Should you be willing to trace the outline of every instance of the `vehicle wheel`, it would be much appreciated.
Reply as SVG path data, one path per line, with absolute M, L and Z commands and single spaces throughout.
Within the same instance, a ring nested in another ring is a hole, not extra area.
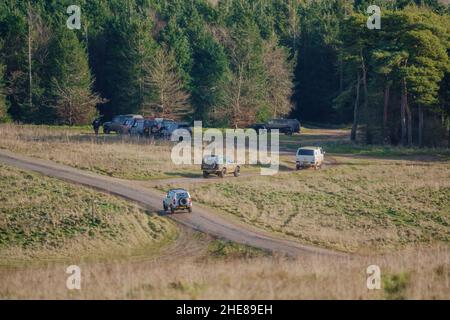
M 170 206 L 170 210 L 173 215 L 175 212 L 175 208 L 172 206 Z
M 168 211 L 168 207 L 163 203 L 163 208 L 165 212 Z
M 105 127 L 103 130 L 104 134 L 110 134 L 110 130 L 109 129 L 105 129 Z
M 219 173 L 219 177 L 221 178 L 225 178 L 224 177 L 226 174 L 226 168 L 223 168 L 221 172 Z
M 190 208 L 192 207 L 188 208 L 188 212 L 191 213 L 192 213 L 192 208 Z
M 209 174 L 207 171 L 203 171 L 203 178 L 208 178 Z
M 285 134 L 288 136 L 292 136 L 293 134 L 292 130 L 288 129 Z
M 236 168 L 234 172 L 234 176 L 236 177 L 239 177 L 240 173 L 240 167 L 239 166 L 237 167 Z
M 301 170 L 301 165 L 296 165 L 296 170 Z

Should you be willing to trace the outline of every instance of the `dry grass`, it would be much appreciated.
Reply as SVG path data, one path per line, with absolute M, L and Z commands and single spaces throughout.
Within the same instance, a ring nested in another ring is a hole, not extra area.
M 150 215 L 135 205 L 118 198 L 97 192 L 81 186 L 74 186 L 58 180 L 6 166 L 0 164 L 0 258 L 1 264 L 19 263 L 24 260 L 29 261 L 33 260 L 64 259 L 75 256 L 89 259 L 93 257 L 97 259 L 136 255 L 143 252 L 154 253 L 170 243 L 177 235 L 177 228 L 168 220 L 155 215 Z
M 370 158 L 334 157 L 334 165 L 329 165 L 321 171 L 306 170 L 270 177 L 256 177 L 244 180 L 231 180 L 203 185 L 189 183 L 177 185 L 189 189 L 194 200 L 212 207 L 223 213 L 252 225 L 292 237 L 304 242 L 350 252 L 369 253 L 374 251 L 383 252 L 414 244 L 439 242 L 448 244 L 450 240 L 450 161 L 383 160 Z M 285 164 L 293 171 L 295 164 L 284 159 Z
M 176 235 L 176 226 L 161 218 L 148 216 L 136 206 L 111 196 L 0 165 L 0 261 L 5 262 L 0 268 L 0 298 L 53 299 L 359 299 L 450 299 L 450 228 L 450 161 L 444 157 L 417 155 L 410 151 L 406 158 L 398 153 L 393 158 L 391 150 L 369 151 L 370 157 L 335 155 L 328 157 L 329 165 L 322 171 L 291 172 L 273 177 L 254 177 L 247 179 L 210 180 L 207 184 L 185 184 L 196 200 L 217 209 L 221 213 L 255 226 L 304 242 L 365 254 L 345 259 L 322 257 L 294 260 L 276 256 L 269 256 L 245 247 L 199 238 L 176 242 L 174 246 L 166 246 Z M 174 167 L 170 160 L 170 146 L 112 136 L 95 138 L 84 129 L 0 125 L 0 148 L 122 178 L 145 179 L 199 175 L 196 167 Z M 331 133 L 311 130 L 305 134 L 305 140 L 286 138 L 286 143 L 333 143 L 341 141 L 339 135 L 327 137 Z M 82 291 L 67 291 L 65 267 L 75 263 L 82 268 Z M 366 287 L 366 267 L 373 264 L 381 266 L 383 280 L 382 290 L 369 291 Z M 291 157 L 284 157 L 282 170 L 290 171 L 295 167 Z M 122 259 L 132 256 L 137 248 L 150 259 Z M 92 199 L 98 200 L 96 215 L 100 220 L 92 219 Z M 166 248 L 166 258 L 156 259 L 152 253 Z M 350 145 L 338 146 L 339 150 L 346 152 Z M 64 261 L 47 263 L 49 257 Z M 27 265 L 18 261 L 24 259 L 33 264 Z M 204 255 L 209 243 L 210 253 Z
M 198 166 L 175 166 L 171 160 L 171 144 L 166 142 L 161 143 L 146 139 L 138 139 L 127 136 L 109 135 L 103 135 L 96 138 L 88 129 L 48 127 L 42 126 L 22 126 L 7 124 L 0 124 L 0 147 L 14 152 L 43 159 L 50 160 L 77 168 L 115 177 L 136 180 L 158 179 L 163 178 L 198 175 Z
M 175 257 L 171 262 L 147 262 L 81 263 L 82 281 L 80 291 L 69 291 L 65 285 L 68 276 L 65 272 L 66 265 L 59 264 L 36 268 L 0 269 L 0 298 L 52 299 L 450 299 L 450 253 L 447 247 L 432 249 L 416 249 L 384 256 L 334 260 L 322 257 L 308 259 L 290 260 L 280 257 L 275 257 L 248 259 L 199 259 L 195 260 Z M 380 265 L 382 277 L 382 289 L 370 291 L 366 286 L 367 277 L 366 268 L 373 264 Z M 72 263 L 78 262 L 74 258 Z

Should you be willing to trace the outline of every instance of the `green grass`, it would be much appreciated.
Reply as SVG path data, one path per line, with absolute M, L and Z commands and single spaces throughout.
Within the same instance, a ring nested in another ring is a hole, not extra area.
M 336 159 L 337 163 L 320 171 L 307 170 L 270 177 L 255 177 L 245 180 L 232 180 L 204 185 L 187 184 L 178 186 L 187 188 L 195 201 L 214 208 L 219 212 L 254 226 L 299 240 L 303 242 L 345 251 L 360 252 L 384 251 L 407 246 L 439 242 L 450 243 L 450 162 L 439 161 L 433 162 L 411 162 L 404 160 L 378 160 L 343 157 Z
M 390 274 L 383 276 L 383 288 L 385 293 L 386 299 L 391 300 L 402 300 L 406 299 L 406 291 L 408 287 L 410 280 L 410 273 L 405 273 Z
M 409 147 L 395 146 L 373 145 L 356 144 L 342 139 L 342 137 L 335 137 L 314 134 L 315 130 L 309 130 L 310 135 L 286 137 L 281 135 L 280 140 L 280 148 L 282 149 L 295 150 L 300 147 L 309 145 L 322 147 L 324 151 L 330 154 L 338 154 L 358 155 L 379 158 L 390 158 L 413 157 L 429 157 L 440 158 L 446 160 L 450 159 L 450 148 L 427 148 Z
M 227 241 L 221 240 L 213 240 L 209 245 L 208 249 L 208 253 L 212 258 L 223 259 L 247 259 L 264 257 L 270 255 L 270 253 L 266 251 L 256 248 Z
M 335 154 L 343 154 L 362 155 L 381 158 L 398 157 L 396 158 L 407 157 L 422 156 L 437 157 L 445 159 L 450 159 L 450 148 L 425 148 L 384 146 L 356 145 L 348 143 L 328 143 L 324 145 L 325 151 Z
M 150 180 L 179 177 L 189 177 L 201 175 L 198 166 L 188 165 L 178 166 L 173 164 L 171 157 L 172 144 L 165 141 L 152 141 L 148 139 L 137 139 L 127 136 L 112 135 L 95 137 L 92 133 L 81 128 L 36 126 L 21 126 L 6 124 L 0 124 L 0 148 L 28 156 L 49 160 L 76 168 L 114 177 L 135 180 Z
M 2 191 L 0 197 L 0 256 L 3 263 L 13 260 L 30 259 L 41 257 L 58 259 L 73 255 L 86 256 L 110 255 L 115 256 L 138 253 L 151 248 L 156 249 L 171 242 L 176 236 L 176 227 L 166 219 L 142 210 L 137 206 L 115 197 L 100 193 L 84 187 L 72 185 L 58 180 L 0 165 L 0 187 Z

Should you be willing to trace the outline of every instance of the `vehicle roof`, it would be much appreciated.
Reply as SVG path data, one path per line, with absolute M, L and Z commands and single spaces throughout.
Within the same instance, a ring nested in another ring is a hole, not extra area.
M 289 119 L 279 118 L 275 118 L 273 119 L 268 120 L 271 121 L 295 121 L 299 122 L 298 121 L 297 119 Z
M 120 116 L 129 117 L 135 117 L 141 119 L 143 119 L 143 116 L 142 115 L 130 114 L 125 114 L 127 115 L 122 115 Z
M 317 150 L 322 148 L 320 147 L 316 147 L 310 146 L 308 147 L 300 147 L 299 150 L 301 149 L 302 150 Z
M 173 189 L 169 190 L 169 192 L 182 193 L 188 193 L 188 191 L 184 189 L 180 188 L 176 188 L 178 189 Z
M 212 159 L 210 158 L 219 159 L 226 159 L 226 157 L 222 155 L 205 155 L 204 154 L 203 159 Z

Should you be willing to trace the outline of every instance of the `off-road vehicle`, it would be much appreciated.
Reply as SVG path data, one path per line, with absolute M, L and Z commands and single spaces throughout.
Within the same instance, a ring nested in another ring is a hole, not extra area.
M 182 210 L 180 209 L 187 210 L 191 213 L 192 211 L 192 200 L 190 194 L 184 189 L 171 189 L 167 194 L 163 201 L 163 207 L 164 211 L 169 211 L 173 213 L 177 210 Z
M 313 167 L 316 169 L 321 168 L 324 160 L 324 156 L 325 152 L 319 147 L 302 147 L 297 150 L 296 157 L 296 169 L 299 170 L 306 167 Z
M 113 120 L 109 122 L 105 122 L 103 125 L 103 131 L 106 135 L 112 132 L 116 132 L 120 134 L 128 133 L 135 119 L 142 119 L 144 118 L 140 115 L 136 115 L 131 114 L 127 115 L 119 115 L 113 118 Z
M 240 166 L 232 161 L 228 160 L 224 157 L 215 155 L 204 156 L 201 167 L 201 169 L 203 172 L 203 177 L 206 178 L 210 175 L 216 175 L 222 178 L 227 174 L 232 174 L 237 178 L 240 174 Z
M 258 134 L 260 129 L 265 129 L 269 132 L 273 130 L 279 130 L 279 132 L 287 135 L 291 135 L 295 133 L 300 133 L 301 129 L 300 123 L 298 120 L 294 119 L 274 119 L 270 120 L 265 123 L 258 123 L 251 126 Z

